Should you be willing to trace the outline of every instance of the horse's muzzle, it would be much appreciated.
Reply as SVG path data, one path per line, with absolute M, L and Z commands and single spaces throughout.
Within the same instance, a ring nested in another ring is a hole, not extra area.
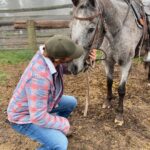
M 77 65 L 72 65 L 71 69 L 71 73 L 74 75 L 77 75 L 78 73 L 78 69 Z

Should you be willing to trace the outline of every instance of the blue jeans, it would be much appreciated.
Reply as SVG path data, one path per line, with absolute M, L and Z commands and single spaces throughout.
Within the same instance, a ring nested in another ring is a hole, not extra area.
M 34 124 L 30 123 L 31 124 L 11 124 L 12 128 L 16 131 L 28 137 L 33 140 L 38 141 L 42 146 L 37 149 L 38 150 L 67 150 L 68 145 L 68 141 L 66 135 L 61 132 L 61 131 L 53 129 L 43 128 Z M 65 96 L 63 95 L 59 103 L 58 102 L 58 107 L 52 110 L 50 113 L 56 113 L 60 116 L 66 117 L 67 118 L 73 110 L 76 107 L 77 103 L 76 99 L 72 96 Z

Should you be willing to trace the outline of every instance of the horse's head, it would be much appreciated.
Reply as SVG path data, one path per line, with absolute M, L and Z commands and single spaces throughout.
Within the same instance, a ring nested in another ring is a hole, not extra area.
M 103 8 L 101 4 L 96 1 L 98 0 L 72 0 L 74 6 L 73 17 L 72 21 L 70 25 L 71 29 L 71 37 L 74 42 L 79 45 L 83 47 L 85 51 L 81 57 L 72 61 L 69 66 L 69 70 L 74 74 L 76 74 L 85 69 L 86 67 L 87 69 L 87 64 L 86 62 L 89 51 L 93 48 L 99 48 L 103 40 L 104 34 L 104 24 L 102 15 L 103 11 Z

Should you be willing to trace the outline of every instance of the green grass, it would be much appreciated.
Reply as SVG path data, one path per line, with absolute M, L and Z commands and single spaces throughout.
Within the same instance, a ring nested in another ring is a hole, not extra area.
M 21 63 L 26 61 L 31 60 L 32 56 L 33 58 L 34 52 L 35 51 L 27 50 L 1 50 L 0 53 L 0 64 L 16 64 Z
M 136 63 L 143 63 L 143 59 L 145 58 L 142 57 L 137 57 L 132 60 Z
M 100 59 L 98 62 L 104 59 L 105 57 L 106 59 L 105 53 L 99 50 L 97 50 L 96 57 L 98 59 Z
M 23 50 L 0 50 L 0 64 L 16 64 L 24 62 L 31 60 L 31 59 L 33 56 L 35 52 L 31 50 L 21 49 Z M 103 57 L 104 56 L 103 52 L 99 51 L 97 51 L 97 59 L 99 59 Z M 134 58 L 134 62 L 140 62 L 138 61 L 142 62 L 143 58 L 142 57 L 140 58 Z
M 4 85 L 5 84 L 8 77 L 7 74 L 1 71 L 0 72 L 0 85 Z
M 0 80 L 5 80 L 7 77 L 7 75 L 3 72 L 0 71 Z

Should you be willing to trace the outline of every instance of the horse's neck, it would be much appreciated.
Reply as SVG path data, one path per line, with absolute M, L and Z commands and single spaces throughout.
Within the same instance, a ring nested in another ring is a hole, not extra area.
M 123 22 L 122 19 L 124 16 L 121 16 L 123 15 L 119 13 L 122 13 L 124 10 L 121 11 L 118 5 L 122 3 L 123 5 L 123 2 L 120 2 L 116 0 L 115 1 L 113 0 L 106 0 L 102 1 L 102 2 L 104 9 L 103 15 L 108 28 L 111 34 L 114 35 L 117 33 L 118 29 L 120 29 L 122 25 Z M 124 9 L 123 7 L 122 9 Z

